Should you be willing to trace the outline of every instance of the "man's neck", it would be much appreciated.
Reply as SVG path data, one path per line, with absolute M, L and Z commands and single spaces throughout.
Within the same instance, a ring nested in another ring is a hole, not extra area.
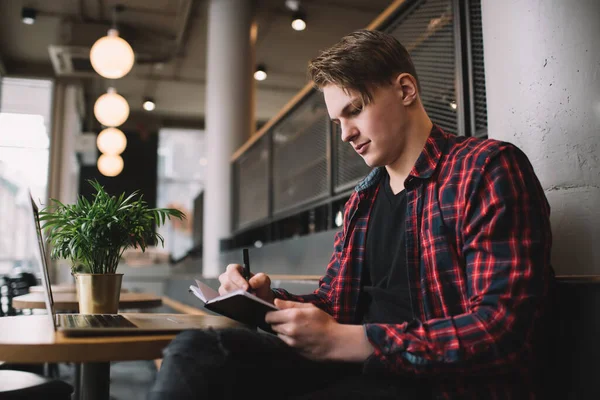
M 406 144 L 403 152 L 394 163 L 385 166 L 389 176 L 391 189 L 395 195 L 404 189 L 404 182 L 415 164 L 423 149 L 432 129 L 433 125 L 429 118 L 424 118 L 412 128 L 410 130 L 406 137 Z

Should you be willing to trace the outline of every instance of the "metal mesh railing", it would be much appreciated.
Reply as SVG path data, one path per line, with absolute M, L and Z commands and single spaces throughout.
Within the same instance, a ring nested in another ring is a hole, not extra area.
M 272 131 L 273 139 L 273 212 L 278 213 L 318 198 L 329 195 L 328 174 L 328 134 L 330 122 L 321 93 L 314 92 L 293 112 L 283 119 Z
M 344 143 L 341 139 L 341 134 L 339 126 L 334 124 L 333 127 L 333 133 L 334 153 L 333 157 L 334 167 L 334 192 L 339 193 L 347 190 L 353 187 L 369 173 L 370 169 L 365 162 L 348 143 Z
M 471 0 L 469 3 L 469 17 L 471 38 L 470 36 L 472 67 L 473 85 L 475 130 L 474 135 L 478 137 L 487 137 L 487 110 L 484 63 L 484 56 L 481 11 L 481 0 Z
M 241 228 L 254 222 L 262 220 L 268 217 L 269 213 L 269 203 L 268 199 L 269 189 L 268 176 L 269 178 L 269 148 L 268 144 L 269 135 L 265 135 L 235 162 L 234 170 L 235 176 L 235 181 L 237 186 L 235 204 L 237 212 L 237 216 L 235 224 L 236 228 Z
M 386 31 L 395 37 L 407 48 L 413 60 L 421 86 L 421 97 L 424 107 L 432 121 L 440 126 L 449 133 L 457 134 L 457 128 L 458 122 L 456 97 L 455 68 L 454 17 L 453 13 L 452 0 L 423 0 L 418 2 L 392 25 Z

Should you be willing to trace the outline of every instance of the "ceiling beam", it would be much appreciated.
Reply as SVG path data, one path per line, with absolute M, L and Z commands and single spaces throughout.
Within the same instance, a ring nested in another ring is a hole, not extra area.
M 150 114 L 144 111 L 132 111 L 127 121 L 122 125 L 123 129 L 139 129 L 143 127 L 146 129 L 157 131 L 161 128 L 173 128 L 196 129 L 204 129 L 205 121 L 202 116 L 179 116 L 160 114 Z
M 51 65 L 43 63 L 19 62 L 8 62 L 4 71 L 1 68 L 0 73 L 5 74 L 9 72 L 11 76 L 31 77 L 42 78 L 57 78 Z M 130 76 L 122 79 L 130 80 L 149 81 L 157 83 L 183 83 L 193 85 L 203 86 L 207 83 L 205 79 L 169 77 L 162 77 L 157 75 L 147 74 L 139 74 Z M 263 90 L 275 92 L 294 93 L 302 88 L 297 86 L 279 85 L 262 82 L 257 90 Z M 81 82 L 84 81 L 104 81 L 103 78 L 94 76 L 90 77 L 78 77 L 60 76 L 60 80 Z M 3 68 L 1 55 L 0 57 L 0 67 Z M 97 91 L 96 95 L 105 90 L 104 89 Z
M 149 74 L 144 75 L 140 74 L 131 76 L 131 79 L 154 82 L 165 83 L 185 83 L 195 85 L 206 85 L 206 80 L 204 79 L 175 77 L 167 77 Z M 261 82 L 257 90 L 265 90 L 279 92 L 298 92 L 303 86 L 293 85 L 284 85 L 272 84 Z
M 5 74 L 15 77 L 47 78 L 54 78 L 55 75 L 51 64 L 35 62 L 20 62 L 8 59 L 4 59 L 4 64 L 3 66 Z

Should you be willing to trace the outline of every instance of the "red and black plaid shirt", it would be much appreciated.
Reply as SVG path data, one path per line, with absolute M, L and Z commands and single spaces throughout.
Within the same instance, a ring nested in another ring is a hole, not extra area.
M 550 210 L 542 188 L 526 155 L 513 145 L 495 140 L 459 137 L 445 133 L 435 125 L 405 184 L 407 195 L 406 242 L 410 291 L 415 320 L 399 324 L 365 324 L 365 333 L 376 351 L 365 363 L 365 372 L 384 370 L 430 378 L 435 398 L 493 399 L 534 398 L 535 340 L 554 273 L 550 264 L 551 232 L 549 218 Z M 276 296 L 291 300 L 312 302 L 329 313 L 341 324 L 359 324 L 362 316 L 357 314 L 365 256 L 366 230 L 382 170 L 376 168 L 356 189 L 345 206 L 343 229 L 336 234 L 333 255 L 317 290 L 311 295 L 297 296 L 278 289 Z

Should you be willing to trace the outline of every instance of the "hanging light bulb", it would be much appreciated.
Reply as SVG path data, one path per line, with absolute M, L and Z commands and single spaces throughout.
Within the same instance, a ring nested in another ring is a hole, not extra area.
M 109 155 L 103 154 L 98 158 L 97 165 L 99 172 L 105 176 L 109 177 L 113 177 L 118 175 L 122 172 L 124 165 L 123 158 L 119 155 Z
M 93 69 L 101 76 L 108 79 L 118 79 L 128 74 L 132 68 L 135 60 L 135 55 L 129 43 L 120 37 L 117 27 L 117 15 L 125 9 L 124 5 L 118 4 L 113 7 L 113 14 L 112 27 L 108 31 L 107 36 L 100 38 L 95 42 L 90 51 L 90 59 Z
M 98 39 L 91 48 L 90 55 L 90 59 L 93 69 L 101 76 L 108 79 L 117 79 L 121 78 L 130 72 L 135 60 L 134 52 L 128 42 L 121 38 L 117 29 L 110 29 L 105 37 Z
M 122 125 L 128 118 L 130 109 L 126 99 L 119 95 L 114 88 L 109 88 L 106 94 L 104 94 L 97 99 L 94 106 L 94 114 L 97 120 L 103 125 L 109 127 L 116 127 Z
M 120 130 L 116 128 L 107 128 L 100 132 L 97 138 L 97 146 L 101 153 L 108 155 L 118 155 L 122 153 L 125 149 L 127 145 L 127 140 L 125 134 Z

